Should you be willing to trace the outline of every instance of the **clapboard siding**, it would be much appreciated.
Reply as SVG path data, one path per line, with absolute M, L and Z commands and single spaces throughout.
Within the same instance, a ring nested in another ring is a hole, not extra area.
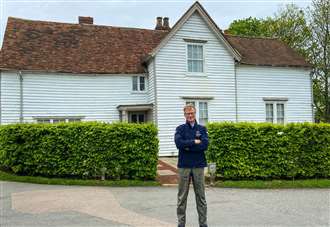
M 155 94 L 155 88 L 154 64 L 154 60 L 152 60 L 149 62 L 148 69 L 148 103 L 152 103 L 153 105 L 152 114 L 152 118 L 154 123 L 158 123 L 156 121 L 156 114 L 155 107 L 156 109 Z
M 84 116 L 84 121 L 91 121 L 95 120 L 108 122 L 119 121 L 119 113 L 117 109 L 117 105 L 134 104 L 147 104 L 147 93 L 132 93 L 132 75 L 83 75 L 61 74 L 52 74 L 48 73 L 42 74 L 23 74 L 23 114 L 24 122 L 34 122 L 33 117 L 50 116 Z M 19 76 L 15 73 L 3 73 L 2 80 L 2 123 L 5 124 L 19 121 Z
M 209 121 L 235 120 L 235 114 L 234 65 L 233 57 L 230 55 L 225 47 L 208 27 L 199 14 L 194 13 L 187 21 L 159 52 L 156 57 L 157 97 L 157 111 L 160 146 L 160 156 L 177 154 L 177 150 L 175 146 L 173 138 L 176 126 L 185 122 L 182 109 L 186 101 L 179 97 L 186 96 L 203 96 L 214 97 L 209 102 Z M 182 38 L 202 40 L 208 41 L 204 44 L 205 64 L 205 70 L 206 72 L 204 76 L 197 76 L 187 75 L 186 52 L 187 43 Z
M 287 122 L 313 122 L 312 109 L 311 84 L 309 73 L 309 70 L 303 69 L 283 67 L 239 66 L 237 69 L 238 97 L 238 121 L 246 121 L 265 122 L 265 102 L 263 101 L 263 97 L 283 97 L 288 98 L 286 105 L 286 118 Z
M 19 90 L 20 92 L 19 78 L 18 74 L 12 74 L 4 72 L 1 72 L 1 124 L 15 123 L 19 122 L 20 104 L 20 95 Z

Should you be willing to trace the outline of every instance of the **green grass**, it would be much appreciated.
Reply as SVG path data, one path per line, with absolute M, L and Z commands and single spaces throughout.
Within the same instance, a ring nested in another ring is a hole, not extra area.
M 0 170 L 0 180 L 6 181 L 10 181 L 30 183 L 44 184 L 61 185 L 73 185 L 96 186 L 114 186 L 118 187 L 139 186 L 159 186 L 160 184 L 159 182 L 153 181 L 131 180 L 107 180 L 103 181 L 99 180 L 89 179 L 83 180 L 85 179 L 78 179 L 56 178 L 50 178 L 35 176 L 19 176 L 11 173 L 5 172 Z
M 330 188 L 330 179 L 304 179 L 302 180 L 242 180 L 236 181 L 230 180 L 220 181 L 216 181 L 215 186 L 215 187 L 230 188 L 241 188 L 262 189 L 271 189 L 292 188 Z

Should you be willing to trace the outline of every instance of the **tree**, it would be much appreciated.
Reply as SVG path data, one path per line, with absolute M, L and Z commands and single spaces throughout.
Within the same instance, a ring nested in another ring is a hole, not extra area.
M 312 44 L 309 49 L 309 59 L 313 66 L 313 77 L 314 99 L 314 104 L 317 110 L 316 117 L 320 119 L 316 119 L 325 122 L 330 122 L 330 88 L 329 84 L 330 76 L 330 0 L 314 0 L 311 8 L 309 8 L 310 21 L 311 31 L 312 36 L 311 43 Z
M 269 31 L 264 20 L 255 18 L 256 17 L 248 17 L 250 18 L 235 20 L 233 21 L 226 32 L 233 35 L 237 35 L 253 37 L 268 37 L 272 35 Z
M 311 35 L 311 30 L 307 22 L 306 16 L 304 11 L 297 6 L 293 4 L 287 4 L 284 8 L 280 8 L 273 18 L 267 18 L 269 32 L 273 38 L 274 37 L 278 38 L 297 51 L 305 57 L 309 56 L 308 55 L 308 50 L 310 45 Z

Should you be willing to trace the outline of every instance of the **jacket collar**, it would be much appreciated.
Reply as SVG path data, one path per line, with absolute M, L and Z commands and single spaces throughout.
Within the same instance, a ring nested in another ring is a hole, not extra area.
M 189 128 L 193 128 L 192 129 L 197 127 L 197 123 L 196 119 L 193 127 L 192 127 L 190 123 L 187 121 L 186 120 L 186 124 Z

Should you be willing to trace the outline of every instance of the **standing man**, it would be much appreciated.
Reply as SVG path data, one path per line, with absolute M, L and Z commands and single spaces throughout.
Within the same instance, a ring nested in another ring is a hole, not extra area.
M 186 119 L 186 123 L 181 125 L 176 128 L 175 139 L 175 143 L 179 151 L 178 167 L 179 175 L 178 198 L 177 206 L 178 226 L 180 227 L 184 227 L 186 222 L 186 210 L 187 198 L 189 190 L 190 179 L 192 179 L 195 195 L 200 227 L 207 227 L 207 206 L 205 197 L 204 174 L 204 169 L 207 165 L 205 155 L 205 150 L 207 150 L 208 142 L 207 129 L 203 126 L 198 124 L 196 120 L 196 108 L 192 105 L 186 105 L 183 110 Z

